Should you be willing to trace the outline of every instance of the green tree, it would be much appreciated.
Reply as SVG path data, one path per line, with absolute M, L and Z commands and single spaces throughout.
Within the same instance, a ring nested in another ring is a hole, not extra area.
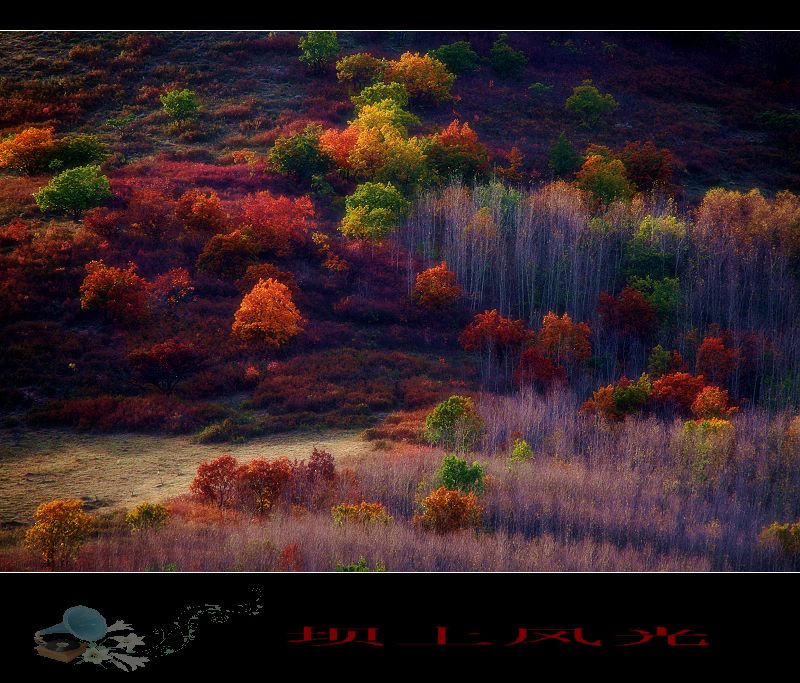
M 563 131 L 550 149 L 550 157 L 549 164 L 555 176 L 561 178 L 567 178 L 571 176 L 582 161 L 582 157 L 568 139 Z
M 187 89 L 181 90 L 173 90 L 161 95 L 160 100 L 164 110 L 171 119 L 178 121 L 189 121 L 195 119 L 199 113 L 199 105 L 195 93 Z
M 522 52 L 511 47 L 508 43 L 508 35 L 504 33 L 500 35 L 491 48 L 489 60 L 491 65 L 496 72 L 501 75 L 514 75 L 520 72 L 528 61 L 527 56 Z
M 425 436 L 430 443 L 459 451 L 471 450 L 480 437 L 483 424 L 471 397 L 454 395 L 437 405 L 432 412 L 427 415 L 425 422 Z
M 471 73 L 477 70 L 480 64 L 480 58 L 474 50 L 469 42 L 465 41 L 458 41 L 453 43 L 443 45 L 436 49 L 427 53 L 444 64 L 451 73 L 458 75 Z
M 633 186 L 628 178 L 624 164 L 618 159 L 613 159 L 595 154 L 589 157 L 584 163 L 577 175 L 578 186 L 591 193 L 597 199 L 606 204 L 618 199 L 630 199 L 634 192 Z
M 366 182 L 358 186 L 352 195 L 348 196 L 345 201 L 346 212 L 339 229 L 346 236 L 362 239 L 380 239 L 386 236 L 402 219 L 410 209 L 410 204 L 391 183 Z
M 385 100 L 388 100 L 394 103 L 400 108 L 407 106 L 409 101 L 409 94 L 405 86 L 401 83 L 395 82 L 389 83 L 378 83 L 365 87 L 359 94 L 351 98 L 357 111 L 368 105 L 375 105 Z
M 311 31 L 299 40 L 299 46 L 302 53 L 299 59 L 317 71 L 333 60 L 340 50 L 337 35 L 335 31 Z
M 591 80 L 584 80 L 582 84 L 574 88 L 572 93 L 565 102 L 565 109 L 580 118 L 583 125 L 589 127 L 595 126 L 609 113 L 617 108 L 618 104 L 611 94 L 603 94 L 593 85 Z
M 484 479 L 485 471 L 483 466 L 475 460 L 470 466 L 467 460 L 456 455 L 446 455 L 442 461 L 436 477 L 436 485 L 445 487 L 450 490 L 458 490 L 464 493 L 473 492 L 480 496 L 484 493 L 485 483 Z
M 77 221 L 83 211 L 98 206 L 106 199 L 112 195 L 109 182 L 106 176 L 102 174 L 100 167 L 96 165 L 90 165 L 66 170 L 58 175 L 33 195 L 38 206 L 42 212 L 53 211 L 71 212 Z
M 330 158 L 322 152 L 319 141 L 322 130 L 320 125 L 310 124 L 301 132 L 286 136 L 278 137 L 268 154 L 269 161 L 275 169 L 282 173 L 305 179 L 324 174 L 330 168 Z

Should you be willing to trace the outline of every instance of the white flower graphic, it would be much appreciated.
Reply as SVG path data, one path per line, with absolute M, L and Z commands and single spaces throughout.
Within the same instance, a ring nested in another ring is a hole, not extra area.
M 82 658 L 85 661 L 99 664 L 111 658 L 108 652 L 108 648 L 100 646 L 91 646 L 83 653 Z
M 132 652 L 136 646 L 144 644 L 144 639 L 133 633 L 125 636 L 111 636 L 110 639 L 117 641 L 117 647 L 124 647 L 127 652 Z

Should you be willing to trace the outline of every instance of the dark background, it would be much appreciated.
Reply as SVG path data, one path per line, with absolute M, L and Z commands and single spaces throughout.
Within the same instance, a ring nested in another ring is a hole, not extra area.
M 99 610 L 110 624 L 121 618 L 151 645 L 146 635 L 160 625 L 172 623 L 186 606 L 207 603 L 230 605 L 249 599 L 255 586 L 263 589 L 263 608 L 258 616 L 236 615 L 225 624 L 200 623 L 195 640 L 179 653 L 152 660 L 135 674 L 263 672 L 264 677 L 304 678 L 304 674 L 317 669 L 372 678 L 427 671 L 476 672 L 478 667 L 512 667 L 538 678 L 540 663 L 563 673 L 579 670 L 596 673 L 609 664 L 613 671 L 695 672 L 708 669 L 716 672 L 746 663 L 775 665 L 795 651 L 792 617 L 796 577 L 788 574 L 274 574 L 8 574 L 3 576 L 6 600 L 2 626 L 6 665 L 46 676 L 105 675 L 117 669 L 91 664 L 66 664 L 39 657 L 33 651 L 33 632 L 59 622 L 65 608 L 81 603 Z M 377 627 L 382 647 L 354 644 L 323 647 L 289 643 L 305 627 Z M 687 628 L 707 635 L 709 647 L 668 647 L 662 637 L 640 646 L 619 647 L 617 635 L 635 628 L 653 630 L 657 625 L 676 630 Z M 518 628 L 584 628 L 588 638 L 604 640 L 602 648 L 553 642 L 503 647 L 516 638 Z M 478 640 L 494 642 L 495 646 L 436 646 L 436 626 L 447 626 L 450 639 L 469 642 L 468 632 L 481 632 Z

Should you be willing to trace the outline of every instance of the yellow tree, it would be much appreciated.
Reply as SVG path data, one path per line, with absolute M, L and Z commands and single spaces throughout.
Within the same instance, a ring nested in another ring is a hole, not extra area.
M 26 532 L 25 542 L 27 547 L 41 556 L 47 567 L 63 569 L 78 555 L 86 537 L 92 528 L 92 518 L 83 509 L 81 500 L 73 499 L 56 499 L 39 506 L 34 515 L 35 524 Z
M 302 317 L 294 303 L 289 288 L 271 277 L 265 280 L 261 279 L 243 299 L 236 313 L 232 327 L 232 333 L 244 341 L 254 341 L 263 343 L 272 348 L 278 348 L 302 331 Z

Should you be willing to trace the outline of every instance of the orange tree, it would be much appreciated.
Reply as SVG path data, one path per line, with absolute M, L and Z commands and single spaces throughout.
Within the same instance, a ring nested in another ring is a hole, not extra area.
M 302 317 L 294 303 L 289 289 L 283 284 L 272 278 L 259 281 L 243 299 L 239 308 L 236 312 L 232 328 L 233 334 L 244 341 L 259 341 L 272 348 L 278 348 L 302 331 Z
M 431 310 L 440 310 L 452 305 L 461 295 L 463 290 L 457 281 L 454 273 L 449 270 L 444 262 L 438 266 L 432 267 L 418 274 L 412 292 L 412 299 L 418 306 Z
M 28 548 L 40 555 L 47 567 L 51 569 L 62 569 L 68 566 L 78 555 L 83 544 L 93 525 L 91 517 L 83 511 L 82 502 L 75 499 L 56 499 L 39 506 L 34 515 L 35 523 L 26 533 L 25 543 Z
M 460 491 L 447 489 L 443 486 L 430 493 L 422 502 L 423 513 L 414 518 L 415 522 L 424 528 L 432 530 L 438 533 L 448 533 L 459 529 L 479 526 L 481 522 L 482 509 L 478 503 L 476 494 L 472 492 L 464 494 Z

